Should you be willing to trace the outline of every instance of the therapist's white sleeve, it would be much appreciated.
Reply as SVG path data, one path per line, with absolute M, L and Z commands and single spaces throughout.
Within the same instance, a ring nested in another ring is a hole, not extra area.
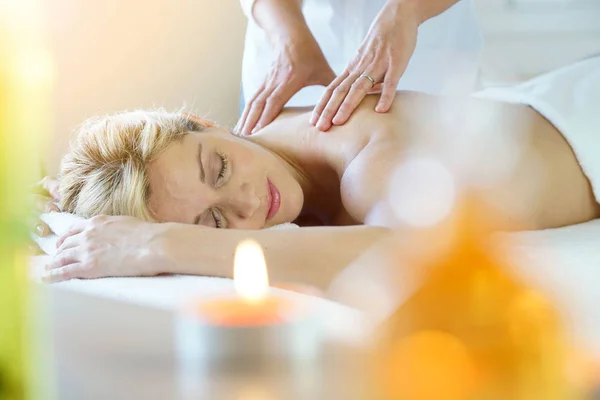
M 252 19 L 253 21 L 253 15 L 252 13 L 254 5 L 256 1 L 257 0 L 240 0 L 241 6 L 244 13 L 248 19 Z
M 253 14 L 253 9 L 256 2 L 256 0 L 240 0 L 240 2 L 243 12 L 249 20 L 255 21 Z M 302 5 L 303 1 L 304 0 L 298 0 Z

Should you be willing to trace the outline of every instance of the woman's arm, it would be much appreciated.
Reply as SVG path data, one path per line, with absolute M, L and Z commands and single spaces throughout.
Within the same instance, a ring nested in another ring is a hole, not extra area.
M 150 276 L 166 273 L 232 277 L 235 250 L 240 241 L 250 238 L 259 242 L 264 250 L 271 280 L 275 282 L 291 282 L 309 284 L 324 290 L 334 277 L 363 251 L 388 234 L 388 229 L 364 226 L 286 229 L 276 230 L 223 230 L 192 225 L 173 223 L 160 224 L 145 222 L 135 218 L 119 216 L 98 216 L 87 220 L 78 221 L 57 242 L 58 248 L 57 253 L 46 267 L 45 281 L 53 282 L 76 278 L 93 278 L 121 276 Z
M 165 232 L 158 241 L 162 254 L 160 258 L 166 260 L 166 272 L 184 274 L 232 277 L 235 248 L 240 241 L 250 238 L 256 240 L 263 248 L 271 281 L 303 283 L 326 289 L 338 273 L 378 240 L 388 235 L 390 231 L 386 228 L 365 226 L 300 228 L 296 229 L 247 231 L 241 230 L 220 230 L 180 224 L 163 224 Z

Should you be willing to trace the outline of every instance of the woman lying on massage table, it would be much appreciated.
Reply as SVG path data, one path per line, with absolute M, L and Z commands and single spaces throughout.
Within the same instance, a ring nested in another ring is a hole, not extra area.
M 73 278 L 93 278 L 111 276 L 148 276 L 166 273 L 231 276 L 234 249 L 241 240 L 250 237 L 263 245 L 272 280 L 303 283 L 325 288 L 340 271 L 375 242 L 391 233 L 387 227 L 368 226 L 368 213 L 385 199 L 388 183 L 396 165 L 407 157 L 407 150 L 424 143 L 454 151 L 465 151 L 464 145 L 452 144 L 456 137 L 467 138 L 478 170 L 502 163 L 506 154 L 498 150 L 499 138 L 516 138 L 518 147 L 509 153 L 515 158 L 513 172 L 483 189 L 504 215 L 529 229 L 558 227 L 590 220 L 600 215 L 591 186 L 578 161 L 578 133 L 569 131 L 569 115 L 562 115 L 562 129 L 550 123 L 552 107 L 546 107 L 543 116 L 534 109 L 536 105 L 522 100 L 531 88 L 551 87 L 562 79 L 577 75 L 600 88 L 600 57 L 558 71 L 527 84 L 496 92 L 483 92 L 462 102 L 408 92 L 398 92 L 392 110 L 384 115 L 373 112 L 378 96 L 368 96 L 346 124 L 321 133 L 309 123 L 311 110 L 290 109 L 252 137 L 240 137 L 193 116 L 182 113 L 137 111 L 95 118 L 84 123 L 62 164 L 60 175 L 60 209 L 90 218 L 75 224 L 58 242 L 59 250 L 47 266 L 46 280 L 53 282 Z M 297 222 L 302 229 L 264 230 L 286 222 Z M 594 120 L 593 105 L 576 116 Z M 522 105 L 492 99 L 514 100 L 520 92 Z M 537 97 L 537 104 L 551 104 L 553 99 Z M 315 221 L 327 227 L 306 227 Z M 539 181 L 533 182 L 531 172 L 536 170 Z

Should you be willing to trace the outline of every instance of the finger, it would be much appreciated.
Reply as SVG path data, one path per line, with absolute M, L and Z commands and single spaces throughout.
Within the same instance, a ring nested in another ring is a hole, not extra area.
M 358 77 L 358 73 L 351 73 L 345 81 L 335 89 L 329 101 L 321 114 L 316 126 L 320 131 L 327 131 L 332 125 L 332 120 L 350 90 L 352 85 Z
M 62 253 L 64 251 L 75 247 L 79 245 L 79 235 L 74 235 L 65 239 L 65 240 L 61 242 L 60 246 L 59 247 L 57 242 L 57 250 L 56 254 Z
M 39 235 L 46 235 L 52 233 L 49 227 L 45 223 L 45 222 L 40 219 L 38 212 L 31 212 L 26 218 L 25 222 L 30 231 L 30 233 L 34 234 L 39 237 L 45 237 Z
M 80 262 L 78 254 L 78 248 L 71 248 L 59 253 L 55 254 L 51 261 L 45 266 L 45 270 L 48 271 L 64 267 L 68 265 Z
M 85 227 L 85 225 L 81 223 L 76 223 L 63 235 L 61 235 L 57 241 L 56 246 L 58 248 L 60 248 L 65 240 L 70 237 L 78 234 L 84 231 Z
M 239 135 L 241 134 L 241 130 L 243 127 L 247 118 L 248 113 L 249 113 L 252 103 L 250 102 L 245 105 L 245 106 L 241 116 L 233 130 L 235 134 Z
M 46 237 L 52 234 L 52 232 L 48 225 L 42 221 L 38 220 L 34 227 L 33 231 L 35 235 L 41 238 Z
M 397 89 L 398 83 L 403 73 L 404 69 L 397 69 L 399 70 L 390 71 L 387 73 L 383 84 L 381 96 L 375 109 L 376 112 L 383 113 L 388 112 L 395 98 Z
M 64 267 L 49 270 L 44 273 L 41 278 L 44 283 L 55 283 L 71 279 L 78 278 L 87 278 L 90 274 L 89 269 L 85 267 L 83 263 L 78 262 L 76 263 L 70 264 Z
M 287 84 L 281 86 L 274 90 L 267 100 L 265 107 L 259 120 L 251 133 L 254 133 L 263 127 L 269 124 L 278 116 L 285 105 L 297 91 L 294 86 Z
M 232 131 L 234 134 L 239 135 L 241 127 L 243 123 L 243 119 L 245 118 L 246 110 L 247 105 L 245 105 L 244 110 L 243 110 L 241 115 L 236 124 L 233 128 Z
M 44 210 L 45 213 L 56 212 L 61 212 L 61 210 L 59 206 L 56 203 L 52 202 L 48 202 L 45 207 Z
M 249 113 L 252 108 L 253 104 L 258 97 L 262 95 L 265 87 L 264 82 L 258 89 L 252 97 L 245 106 L 241 116 L 233 131 L 237 134 L 242 134 L 242 129 L 246 123 L 247 118 Z
M 34 197 L 34 206 L 36 210 L 42 213 L 55 212 L 61 212 L 58 206 L 53 198 L 45 195 L 36 194 Z
M 321 116 L 322 113 L 332 96 L 335 89 L 348 77 L 349 73 L 348 71 L 344 71 L 341 75 L 334 79 L 331 83 L 326 89 L 321 98 L 313 110 L 310 121 L 311 125 L 315 126 Z
M 241 132 L 244 135 L 250 135 L 254 129 L 258 121 L 261 116 L 266 105 L 266 100 L 271 94 L 274 90 L 274 88 L 267 88 L 254 102 L 246 120 L 245 124 Z
M 28 246 L 29 254 L 34 256 L 46 254 L 44 252 L 37 243 L 33 242 L 31 242 Z
M 384 83 L 380 82 L 374 85 L 371 90 L 369 90 L 368 94 L 372 94 L 381 93 L 383 88 L 383 84 Z
M 59 189 L 59 181 L 53 178 L 49 177 L 44 177 L 40 182 L 44 190 L 45 190 L 55 199 L 59 199 L 59 194 L 60 196 Z
M 373 83 L 365 77 L 359 78 L 352 85 L 350 90 L 332 120 L 333 125 L 343 125 L 349 118 L 367 94 L 369 90 L 373 87 Z
M 245 114 L 247 114 L 246 108 L 247 106 L 243 109 L 242 116 L 241 116 L 232 130 L 233 134 L 238 135 L 242 134 L 241 133 L 241 128 L 243 125 L 245 118 Z

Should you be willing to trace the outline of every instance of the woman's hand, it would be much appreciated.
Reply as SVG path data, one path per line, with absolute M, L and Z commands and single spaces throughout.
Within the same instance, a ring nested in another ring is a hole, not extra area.
M 389 0 L 375 19 L 367 36 L 359 49 L 358 53 L 341 75 L 336 78 L 328 87 L 313 112 L 311 119 L 311 124 L 315 125 L 319 130 L 326 131 L 333 125 L 343 125 L 368 93 L 381 88 L 382 93 L 375 110 L 382 113 L 389 111 L 394 100 L 398 83 L 407 66 L 416 46 L 417 32 L 420 20 L 416 11 L 412 5 L 399 0 Z
M 39 215 L 43 213 L 54 212 L 59 212 L 61 211 L 58 205 L 59 197 L 59 181 L 50 177 L 45 177 L 33 187 L 34 205 L 33 215 L 31 217 L 30 225 L 33 230 L 33 233 L 39 237 L 44 237 L 49 236 L 52 232 L 48 225 L 39 219 Z M 30 247 L 33 253 L 36 254 L 41 253 L 41 249 L 33 242 Z
M 60 237 L 57 243 L 57 253 L 46 266 L 46 270 L 42 278 L 46 282 L 56 282 L 76 278 L 92 278 L 126 276 L 151 276 L 166 272 L 160 269 L 163 264 L 157 240 L 164 230 L 161 224 L 148 223 L 132 217 L 114 216 L 98 216 L 87 220 L 79 221 L 72 226 L 66 234 Z
M 308 33 L 301 36 L 297 36 L 275 46 L 277 57 L 265 79 L 246 106 L 240 119 L 234 130 L 237 134 L 250 135 L 273 121 L 279 114 L 290 98 L 303 88 L 308 86 L 317 85 L 327 86 L 335 78 L 335 74 L 329 65 L 312 34 Z

